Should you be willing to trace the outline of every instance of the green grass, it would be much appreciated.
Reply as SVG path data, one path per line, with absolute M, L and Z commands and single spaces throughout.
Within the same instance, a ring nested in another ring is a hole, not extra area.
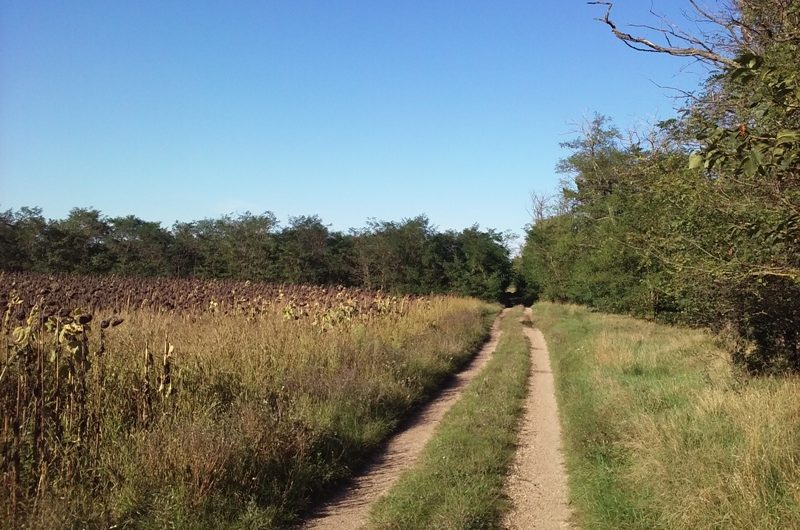
M 713 528 L 772 529 L 800 528 L 800 380 L 796 377 L 751 378 L 737 371 L 709 333 L 651 323 L 626 317 L 598 314 L 579 307 L 540 303 L 534 307 L 534 324 L 543 330 L 551 353 L 564 432 L 571 496 L 578 526 L 587 529 L 684 529 Z
M 385 497 L 376 504 L 371 515 L 371 528 L 412 530 L 421 528 L 460 529 L 497 528 L 507 503 L 503 494 L 505 478 L 514 453 L 518 421 L 522 408 L 530 362 L 528 344 L 519 321 L 522 310 L 518 307 L 508 314 L 502 324 L 503 334 L 493 357 L 484 369 L 467 388 L 463 396 L 446 415 L 415 467 L 404 475 Z

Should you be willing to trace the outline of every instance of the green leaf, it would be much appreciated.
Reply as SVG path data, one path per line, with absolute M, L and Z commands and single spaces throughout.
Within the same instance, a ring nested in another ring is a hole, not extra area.
M 697 169 L 703 166 L 705 159 L 702 154 L 696 153 L 692 153 L 689 158 L 689 169 Z
M 776 139 L 776 144 L 779 145 L 786 143 L 792 143 L 797 142 L 800 138 L 800 132 L 791 130 L 782 130 L 777 133 Z
M 733 70 L 730 75 L 730 80 L 735 80 L 741 77 L 744 82 L 752 76 L 748 68 L 741 67 Z
M 763 60 L 760 56 L 750 53 L 745 53 L 736 59 L 736 62 L 746 68 L 753 69 L 758 68 L 762 64 Z
M 744 160 L 741 167 L 745 175 L 749 177 L 753 177 L 757 173 L 759 168 L 759 164 L 757 159 L 752 150 Z
M 750 151 L 749 156 L 752 157 L 756 164 L 756 165 L 760 167 L 764 165 L 764 154 L 762 150 L 758 145 Z

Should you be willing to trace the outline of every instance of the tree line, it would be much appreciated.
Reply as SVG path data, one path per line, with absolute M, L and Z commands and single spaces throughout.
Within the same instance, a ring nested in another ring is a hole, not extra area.
M 706 39 L 679 32 L 674 26 L 664 26 L 674 42 L 689 42 L 692 47 L 676 48 L 655 45 L 648 39 L 621 32 L 606 13 L 605 19 L 617 36 L 633 47 L 695 57 L 713 66 L 701 92 L 691 95 L 681 113 L 649 130 L 622 134 L 608 117 L 596 116 L 575 141 L 563 144 L 571 153 L 557 167 L 564 176 L 562 189 L 549 201 L 538 196 L 535 219 L 528 231 L 518 268 L 531 289 L 547 299 L 580 303 L 608 311 L 629 313 L 675 322 L 711 326 L 734 340 L 734 358 L 753 371 L 800 370 L 800 4 L 783 0 L 747 0 L 719 13 L 699 11 L 700 18 L 718 29 Z
M 65 219 L 45 219 L 40 208 L 24 208 L 0 212 L 0 266 L 2 270 L 106 275 L 224 278 L 282 283 L 334 284 L 413 294 L 452 293 L 495 300 L 501 297 L 512 280 L 512 266 L 503 235 L 492 229 L 482 230 L 476 226 L 459 231 L 436 229 L 424 215 L 398 222 L 372 221 L 364 228 L 347 232 L 333 231 L 317 216 L 292 217 L 283 227 L 272 213 L 231 215 L 191 222 L 177 222 L 170 228 L 134 216 L 110 217 L 93 208 L 73 208 Z

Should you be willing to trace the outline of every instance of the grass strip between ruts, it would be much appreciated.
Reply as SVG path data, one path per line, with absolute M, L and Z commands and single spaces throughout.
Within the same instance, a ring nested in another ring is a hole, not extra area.
M 492 359 L 465 391 L 462 397 L 445 416 L 414 468 L 401 477 L 397 484 L 375 506 L 371 514 L 370 528 L 410 530 L 424 528 L 451 529 L 493 528 L 499 525 L 502 514 L 508 505 L 503 492 L 506 476 L 514 455 L 517 431 L 530 367 L 529 347 L 520 322 L 523 308 L 517 307 L 508 314 L 501 324 L 502 335 Z

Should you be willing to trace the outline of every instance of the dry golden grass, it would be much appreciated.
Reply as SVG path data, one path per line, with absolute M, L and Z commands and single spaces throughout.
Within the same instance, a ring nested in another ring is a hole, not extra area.
M 441 297 L 416 301 L 403 313 L 373 314 L 323 327 L 311 318 L 287 319 L 279 310 L 253 315 L 192 314 L 186 315 L 141 310 L 123 314 L 124 324 L 106 330 L 105 352 L 98 356 L 99 342 L 94 329 L 90 336 L 91 363 L 81 397 L 89 424 L 82 432 L 91 433 L 90 451 L 80 450 L 79 469 L 68 476 L 62 459 L 52 459 L 45 474 L 24 459 L 32 457 L 22 450 L 21 482 L 15 516 L 5 507 L 2 528 L 108 527 L 114 525 L 148 528 L 179 527 L 204 528 L 271 528 L 287 524 L 307 505 L 313 493 L 350 474 L 365 454 L 376 447 L 411 408 L 423 400 L 478 347 L 486 335 L 493 308 L 475 300 Z M 13 466 L 4 456 L 1 504 L 10 508 L 9 471 Z M 5 411 L 15 399 L 13 379 L 7 376 L 0 386 Z M 175 346 L 169 360 L 171 392 L 162 384 L 165 342 Z M 151 353 L 152 362 L 146 361 L 145 344 Z M 50 344 L 42 337 L 41 348 Z
M 672 529 L 727 528 L 779 529 L 800 527 L 800 399 L 800 377 L 751 378 L 738 371 L 711 335 L 702 331 L 660 325 L 624 317 L 592 313 L 581 308 L 538 303 L 535 310 L 536 324 L 544 330 L 553 356 L 566 437 L 573 500 L 579 509 L 579 523 L 585 528 L 659 528 Z

